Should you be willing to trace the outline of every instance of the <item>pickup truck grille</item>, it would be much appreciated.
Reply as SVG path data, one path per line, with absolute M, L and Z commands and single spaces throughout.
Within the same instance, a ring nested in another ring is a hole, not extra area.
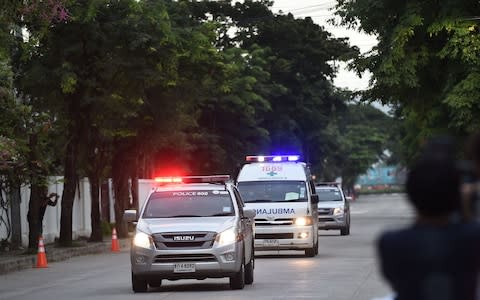
M 293 233 L 274 233 L 270 234 L 255 234 L 255 239 L 293 239 L 294 235 Z
M 169 232 L 167 233 L 159 233 L 153 234 L 153 237 L 155 245 L 158 250 L 169 250 L 194 249 L 208 249 L 212 247 L 214 243 L 216 236 L 217 232 L 177 232 L 173 233 Z
M 321 215 L 333 215 L 333 210 L 335 209 L 331 208 L 319 208 L 318 210 L 318 214 Z
M 188 262 L 215 262 L 217 261 L 215 256 L 211 254 L 175 254 L 173 255 L 159 255 L 155 257 L 154 262 L 155 263 L 167 263 Z

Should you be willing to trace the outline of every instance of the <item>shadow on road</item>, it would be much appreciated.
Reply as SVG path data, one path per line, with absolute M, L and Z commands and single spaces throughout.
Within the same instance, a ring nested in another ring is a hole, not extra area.
M 177 284 L 166 284 L 161 287 L 157 288 L 149 288 L 149 292 L 157 293 L 168 292 L 204 292 L 219 291 L 230 290 L 229 284 L 221 283 L 199 283 Z M 173 282 L 171 281 L 165 281 L 168 282 Z

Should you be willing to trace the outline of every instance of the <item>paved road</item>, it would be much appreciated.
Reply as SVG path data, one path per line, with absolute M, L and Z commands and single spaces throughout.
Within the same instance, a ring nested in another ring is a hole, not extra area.
M 374 241 L 380 231 L 404 225 L 411 221 L 412 213 L 401 195 L 364 196 L 352 205 L 352 221 L 351 236 L 341 237 L 338 231 L 320 231 L 319 257 L 306 258 L 299 252 L 263 252 L 257 258 L 254 284 L 239 291 L 229 290 L 228 279 L 208 279 L 204 281 L 166 281 L 163 287 L 146 294 L 133 294 L 131 290 L 128 253 L 96 255 L 79 257 L 63 262 L 49 264 L 49 269 L 32 269 L 0 276 L 0 300 L 17 299 L 113 299 L 117 300 L 134 298 L 138 299 L 204 299 L 301 299 L 366 300 L 387 294 L 389 290 L 378 274 L 374 246 Z

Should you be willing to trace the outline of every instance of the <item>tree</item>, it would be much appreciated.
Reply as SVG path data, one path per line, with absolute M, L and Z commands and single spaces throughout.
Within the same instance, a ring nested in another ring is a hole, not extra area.
M 444 1 L 440 2 L 424 1 L 397 2 L 393 1 L 363 0 L 359 1 L 337 0 L 337 14 L 343 18 L 342 24 L 356 28 L 377 36 L 379 43 L 373 50 L 357 58 L 351 66 L 359 72 L 369 70 L 372 74 L 371 88 L 363 95 L 365 99 L 380 100 L 384 103 L 395 105 L 406 122 L 405 155 L 407 162 L 412 161 L 418 152 L 419 146 L 426 138 L 439 133 L 447 133 L 462 137 L 479 128 L 480 122 L 476 117 L 480 111 L 478 103 L 480 78 L 479 73 L 480 41 L 478 21 L 470 17 L 480 10 L 480 3 L 471 1 Z
M 134 119 L 143 102 L 144 87 L 169 76 L 169 46 L 168 21 L 160 3 L 127 1 L 78 1 L 67 6 L 72 18 L 52 25 L 47 33 L 39 39 L 35 49 L 23 67 L 22 90 L 38 103 L 42 103 L 54 112 L 65 129 L 67 139 L 65 148 L 64 179 L 64 192 L 62 198 L 62 210 L 60 240 L 61 245 L 69 245 L 72 240 L 72 207 L 81 164 L 86 166 L 85 171 L 92 177 L 94 186 L 103 170 L 94 170 L 105 166 L 98 166 L 98 160 L 89 161 L 80 159 L 89 157 L 89 152 L 100 149 L 103 137 L 112 140 L 134 135 L 128 122 Z M 98 214 L 94 212 L 94 234 L 99 232 Z M 98 195 L 92 194 L 94 201 L 93 206 L 98 208 Z M 117 211 L 117 222 L 121 221 L 123 211 Z M 125 201 L 122 195 L 116 195 L 118 201 Z M 168 71 L 159 74 L 157 70 L 163 69 Z M 117 182 L 114 175 L 115 184 L 124 184 L 124 182 Z M 46 72 L 52 76 L 40 76 Z
M 330 153 L 322 153 L 323 133 L 328 123 L 330 113 L 341 107 L 345 99 L 338 96 L 330 80 L 335 76 L 336 69 L 331 62 L 340 59 L 348 59 L 356 53 L 357 49 L 350 47 L 345 39 L 336 39 L 309 18 L 297 19 L 290 15 L 273 14 L 270 9 L 271 1 L 247 1 L 233 4 L 229 1 L 208 2 L 196 2 L 191 13 L 196 19 L 216 21 L 221 26 L 218 32 L 217 46 L 226 53 L 232 49 L 240 47 L 247 57 L 253 54 L 263 61 L 255 76 L 250 78 L 257 82 L 251 85 L 253 89 L 246 89 L 256 94 L 258 98 L 267 101 L 266 110 L 260 105 L 253 115 L 255 119 L 256 137 L 250 147 L 240 147 L 236 149 L 266 153 L 291 152 L 302 153 L 305 159 L 314 165 L 314 168 L 320 168 L 324 157 Z M 208 119 L 212 122 L 225 112 L 217 105 L 217 113 L 211 112 Z M 219 136 L 226 137 L 232 132 L 226 131 Z M 222 124 L 222 128 L 228 129 L 225 120 Z M 268 140 L 260 138 L 263 134 Z M 227 107 L 235 107 L 229 103 Z M 212 113 L 218 117 L 212 118 Z
M 387 142 L 392 135 L 393 119 L 381 111 L 368 104 L 350 104 L 345 111 L 340 114 L 336 121 L 332 122 L 330 126 L 330 131 L 332 135 L 336 135 L 336 156 L 330 163 L 338 167 L 342 182 L 345 188 L 353 190 L 353 186 L 358 176 L 366 172 L 372 165 L 385 157 L 384 153 L 386 149 Z

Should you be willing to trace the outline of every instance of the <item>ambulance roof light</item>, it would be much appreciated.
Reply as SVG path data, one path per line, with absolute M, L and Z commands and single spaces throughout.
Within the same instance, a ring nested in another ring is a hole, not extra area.
M 269 156 L 246 156 L 246 161 L 249 162 L 296 162 L 300 160 L 300 156 L 298 155 L 273 155 Z

